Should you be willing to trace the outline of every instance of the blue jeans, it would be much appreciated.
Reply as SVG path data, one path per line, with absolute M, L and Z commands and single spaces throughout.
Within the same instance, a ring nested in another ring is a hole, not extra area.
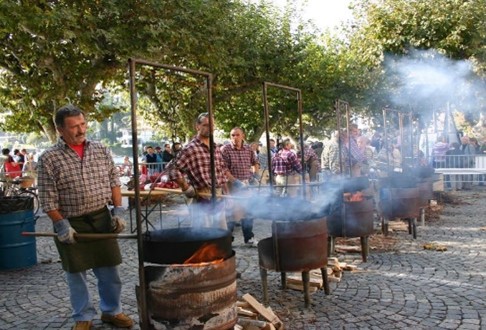
M 101 267 L 92 269 L 98 281 L 98 290 L 100 298 L 100 309 L 103 314 L 115 315 L 121 313 L 121 281 L 118 272 L 117 267 Z M 70 291 L 70 298 L 73 310 L 72 316 L 75 321 L 91 321 L 97 314 L 92 302 L 88 287 L 86 271 L 74 273 L 66 272 L 67 281 Z

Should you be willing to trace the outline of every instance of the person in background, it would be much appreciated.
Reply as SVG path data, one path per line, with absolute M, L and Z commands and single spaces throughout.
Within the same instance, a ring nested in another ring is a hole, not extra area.
M 121 175 L 131 177 L 133 173 L 133 164 L 128 156 L 125 156 L 123 162 L 123 163 L 121 166 Z
M 173 157 L 174 159 L 177 155 L 182 149 L 182 144 L 179 142 L 174 142 L 172 146 Z
M 349 137 L 348 142 L 345 146 L 349 151 L 351 167 L 351 176 L 356 177 L 361 176 L 361 168 L 366 161 L 366 158 L 362 150 L 358 146 L 357 139 L 360 135 L 360 131 L 357 124 L 349 124 Z
M 323 142 L 319 141 L 315 141 L 311 146 L 314 151 L 320 161 L 322 154 L 324 146 Z
M 275 175 L 275 180 L 277 187 L 276 191 L 280 194 L 292 197 L 296 197 L 298 192 L 298 187 L 289 187 L 289 185 L 299 184 L 301 179 L 300 175 L 303 169 L 300 161 L 295 153 L 291 149 L 292 145 L 291 141 L 287 139 L 282 142 L 282 149 L 272 158 L 272 170 Z
M 156 172 L 152 174 L 154 175 L 161 172 L 162 171 L 164 166 L 163 161 L 163 152 L 161 147 L 160 146 L 156 146 L 158 147 L 155 147 L 154 152 L 156 156 L 156 164 L 157 162 L 156 168 Z
M 251 150 L 254 152 L 257 157 L 260 152 L 260 144 L 257 142 L 252 142 L 250 145 Z
M 76 239 L 76 233 L 120 233 L 125 226 L 119 177 L 110 151 L 99 142 L 91 141 L 86 139 L 87 125 L 84 113 L 77 107 L 71 104 L 61 107 L 55 114 L 55 124 L 60 137 L 57 143 L 41 154 L 38 161 L 38 184 L 40 204 L 44 211 L 52 221 L 56 233 L 55 242 L 67 280 L 75 324 L 73 328 L 79 330 L 92 328 L 92 320 L 96 315 L 96 310 L 90 295 L 87 271 L 92 270 L 97 279 L 98 290 L 100 297 L 101 320 L 120 328 L 129 328 L 133 326 L 133 320 L 122 312 L 121 301 L 122 284 L 117 267 L 122 261 L 119 247 L 116 238 L 92 240 Z M 109 203 L 114 206 L 112 213 L 108 207 Z
M 177 157 L 170 162 L 167 167 L 169 181 L 175 181 L 181 188 L 183 193 L 189 200 L 191 206 L 192 220 L 193 226 L 216 227 L 227 229 L 226 219 L 224 209 L 224 201 L 218 201 L 217 205 L 213 208 L 210 195 L 212 191 L 212 186 L 210 142 L 209 114 L 206 111 L 197 117 L 195 126 L 198 134 L 180 151 L 177 153 Z M 214 143 L 214 159 L 216 179 L 215 188 L 217 194 L 228 194 L 227 179 L 226 175 L 227 169 L 221 154 L 221 150 Z
M 375 155 L 374 149 L 371 145 L 370 142 L 371 142 L 369 138 L 363 135 L 359 136 L 357 140 L 358 146 L 362 151 L 365 156 L 366 160 L 362 165 L 361 168 L 361 175 L 366 176 L 370 175 L 370 169 L 374 167 L 374 153 Z
M 432 166 L 435 168 L 444 168 L 445 166 L 445 156 L 446 152 L 450 149 L 449 143 L 447 143 L 447 140 L 445 136 L 439 136 L 436 142 L 433 146 L 432 151 Z
M 2 154 L 4 158 L 3 170 L 5 177 L 12 179 L 19 177 L 22 175 L 22 168 L 20 164 L 14 160 L 14 157 L 10 155 L 10 149 L 6 148 L 2 149 Z
M 338 131 L 334 131 L 331 135 L 329 141 L 325 145 L 321 157 L 321 163 L 322 169 L 324 173 L 328 179 L 334 176 L 341 174 L 341 166 L 340 162 L 345 160 L 344 158 L 340 158 L 339 154 L 340 150 L 340 146 L 342 135 L 346 133 L 341 133 Z M 344 147 L 341 151 L 342 156 L 344 156 Z
M 278 146 L 276 145 L 276 141 L 273 139 L 269 139 L 270 143 L 270 147 L 268 148 L 271 153 L 272 157 L 278 152 Z
M 33 179 L 32 180 L 32 184 L 36 183 L 37 174 L 37 163 L 34 159 L 34 154 L 27 154 L 26 156 L 26 160 L 22 169 L 23 175 L 24 177 Z
M 260 152 L 258 155 L 259 168 L 258 173 L 255 177 L 259 182 L 257 182 L 261 185 L 265 185 L 269 184 L 269 177 L 268 156 L 268 149 L 265 145 L 260 147 Z
M 312 147 L 306 144 L 304 146 L 304 162 L 303 166 L 304 170 L 308 173 L 309 181 L 312 182 L 316 182 L 317 180 L 317 175 L 320 170 L 321 165 L 320 164 L 320 160 Z M 300 161 L 301 157 L 300 148 L 300 143 L 299 145 L 299 150 L 297 154 L 297 156 Z
M 23 164 L 25 161 L 25 156 L 23 155 L 19 149 L 14 149 L 13 153 L 13 157 L 14 161 L 20 165 L 22 169 Z
M 450 149 L 446 152 L 445 161 L 445 168 L 462 168 L 464 165 L 464 154 L 461 148 L 459 143 L 454 142 L 450 144 Z M 445 183 L 447 187 L 454 191 L 457 190 L 462 190 L 463 186 L 462 175 L 446 175 L 444 179 L 445 179 Z
M 243 129 L 236 127 L 230 131 L 231 143 L 223 146 L 221 150 L 222 155 L 228 170 L 226 174 L 229 180 L 229 185 L 230 193 L 234 195 L 244 195 L 248 192 L 243 192 L 242 188 L 247 187 L 251 178 L 253 178 L 254 173 L 258 173 L 259 165 L 256 152 L 244 142 L 245 136 Z M 236 222 L 241 222 L 241 225 L 244 239 L 244 243 L 253 246 L 257 245 L 254 239 L 253 226 L 253 218 L 248 215 L 244 208 L 235 202 L 234 205 L 232 215 L 227 217 L 228 229 L 233 232 Z
M 147 150 L 147 154 L 142 158 L 142 160 L 146 165 L 147 170 L 147 174 L 149 178 L 156 175 L 158 171 L 158 164 L 157 166 L 158 161 L 158 157 L 153 147 L 152 146 L 148 146 L 146 150 Z
M 162 153 L 162 164 L 163 162 L 162 168 L 165 169 L 166 164 L 168 164 L 174 157 L 170 144 L 166 143 L 165 145 L 164 143 L 164 150 Z
M 474 168 L 475 164 L 475 157 L 476 151 L 475 147 L 471 142 L 469 136 L 462 136 L 461 139 L 461 149 L 464 155 L 463 167 L 468 168 Z M 473 176 L 469 174 L 467 175 L 463 175 L 463 190 L 469 190 L 472 188 Z

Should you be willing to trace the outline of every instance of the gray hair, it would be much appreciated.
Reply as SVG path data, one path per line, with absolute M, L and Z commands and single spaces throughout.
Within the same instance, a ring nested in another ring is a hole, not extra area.
M 84 112 L 79 108 L 73 105 L 73 104 L 69 104 L 60 108 L 56 111 L 55 118 L 55 123 L 57 127 L 62 127 L 64 126 L 65 118 L 70 117 L 78 116 L 81 115 L 85 116 Z

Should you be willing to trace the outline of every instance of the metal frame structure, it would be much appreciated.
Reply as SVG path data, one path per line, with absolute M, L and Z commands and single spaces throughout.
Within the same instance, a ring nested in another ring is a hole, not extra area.
M 268 97 L 267 93 L 268 87 L 273 87 L 284 90 L 296 92 L 297 96 L 298 107 L 299 127 L 299 134 L 301 153 L 301 162 L 304 167 L 304 147 L 303 134 L 302 111 L 303 106 L 302 103 L 302 93 L 300 89 L 292 87 L 269 82 L 263 82 L 263 91 L 264 113 L 265 124 L 266 138 L 266 142 L 267 146 L 270 146 L 270 137 L 269 116 Z M 269 181 L 271 192 L 274 188 L 273 181 L 273 173 L 271 169 L 271 154 L 269 151 L 267 154 L 267 158 L 269 170 Z M 302 194 L 305 199 L 306 192 L 305 171 L 303 170 L 301 174 L 302 178 Z
M 128 61 L 129 67 L 130 92 L 131 108 L 132 130 L 133 164 L 134 170 L 135 200 L 136 220 L 139 268 L 139 280 L 140 290 L 139 294 L 140 300 L 140 317 L 142 330 L 149 329 L 149 318 L 147 306 L 147 300 L 145 288 L 146 284 L 144 269 L 143 242 L 142 231 L 142 221 L 140 197 L 139 179 L 138 148 L 137 117 L 136 113 L 137 107 L 136 73 L 137 65 L 150 66 L 154 68 L 166 69 L 170 71 L 187 73 L 192 75 L 205 77 L 206 81 L 207 99 L 206 105 L 209 118 L 210 134 L 209 138 L 210 144 L 210 155 L 211 177 L 213 183 L 211 191 L 213 207 L 216 201 L 216 181 L 213 132 L 214 128 L 212 92 L 212 85 L 213 75 L 207 72 L 151 62 L 146 60 L 130 58 Z
M 348 142 L 348 167 L 349 169 L 348 174 L 350 178 L 352 176 L 351 161 L 351 144 L 349 127 L 350 125 L 350 118 L 349 103 L 345 101 L 339 99 L 335 101 L 336 121 L 337 128 L 339 141 L 338 142 L 340 173 L 344 175 L 343 166 L 342 154 L 341 131 L 342 126 L 341 115 L 341 108 L 344 107 L 345 114 L 346 118 L 346 131 Z
M 411 159 L 410 163 L 413 164 L 414 158 L 414 151 L 413 146 L 414 148 L 413 129 L 413 112 L 405 112 L 385 107 L 382 109 L 383 113 L 383 120 L 384 136 L 386 152 L 387 162 L 388 167 L 390 168 L 390 162 L 388 148 L 389 147 L 388 142 L 387 117 L 387 113 L 390 112 L 397 113 L 398 117 L 399 129 L 400 143 L 401 165 L 403 169 L 404 163 L 404 148 L 403 144 L 404 138 L 404 117 L 407 116 L 409 117 L 410 131 L 410 145 Z

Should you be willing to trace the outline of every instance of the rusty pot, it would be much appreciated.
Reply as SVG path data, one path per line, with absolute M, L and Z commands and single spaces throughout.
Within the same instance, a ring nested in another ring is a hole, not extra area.
M 380 191 L 380 199 L 379 208 L 383 216 L 389 219 L 396 218 L 418 218 L 420 211 L 420 193 L 419 189 L 415 187 L 416 188 L 382 188 Z
M 364 199 L 361 201 L 343 201 L 342 207 L 328 217 L 328 221 L 327 226 L 328 226 L 329 236 L 340 237 L 357 237 L 368 236 L 373 233 L 374 207 L 374 201 L 371 199 Z
M 434 199 L 433 186 L 433 181 L 431 178 L 427 178 L 422 180 L 417 183 L 417 188 L 419 189 L 420 201 L 420 206 L 427 206 L 429 202 L 429 200 Z

